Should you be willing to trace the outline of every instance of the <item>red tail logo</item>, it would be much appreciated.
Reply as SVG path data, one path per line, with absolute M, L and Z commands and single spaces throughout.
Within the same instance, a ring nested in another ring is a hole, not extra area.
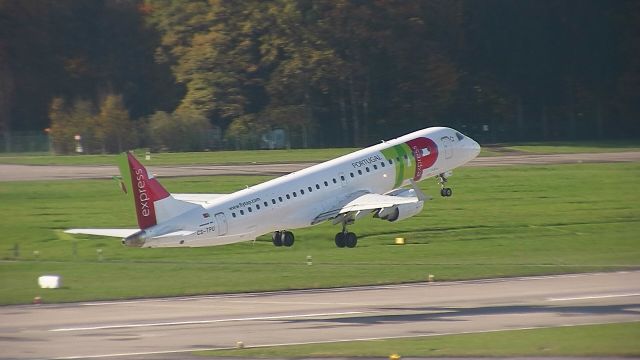
M 127 153 L 128 160 L 131 174 L 132 190 L 135 202 L 138 223 L 141 229 L 145 229 L 157 224 L 154 203 L 170 196 L 170 195 L 154 177 L 150 175 L 144 167 L 131 153 Z

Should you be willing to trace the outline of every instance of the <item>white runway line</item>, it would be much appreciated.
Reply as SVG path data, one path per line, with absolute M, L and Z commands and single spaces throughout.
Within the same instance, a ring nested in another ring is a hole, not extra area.
M 452 335 L 490 333 L 508 331 L 531 330 L 550 328 L 562 328 L 595 325 L 602 325 L 609 324 L 609 322 L 592 322 L 594 323 L 570 324 L 555 326 L 538 326 L 524 327 L 505 329 L 493 329 L 481 331 L 445 332 L 441 333 L 428 333 L 407 335 L 383 337 L 354 338 L 319 341 L 280 343 L 267 344 L 251 346 L 246 346 L 245 349 L 272 347 L 320 344 L 341 343 L 345 342 L 364 341 L 389 340 L 413 338 L 426 337 L 432 337 Z M 210 348 L 169 350 L 163 351 L 139 352 L 90 355 L 59 357 L 53 359 L 61 360 L 91 359 L 117 357 L 128 357 L 150 355 L 190 353 L 201 351 L 230 350 L 236 349 L 238 347 L 212 347 Z
M 358 311 L 353 311 L 349 312 L 322 313 L 306 314 L 287 315 L 275 316 L 252 317 L 240 318 L 219 319 L 205 320 L 184 321 L 172 322 L 145 323 L 135 324 L 122 324 L 99 326 L 51 329 L 48 331 L 55 332 L 86 331 L 112 329 L 135 328 L 146 327 L 165 326 L 188 325 L 192 325 L 216 323 L 229 322 L 249 321 L 272 320 L 280 320 L 296 318 L 318 317 L 329 316 L 355 315 L 365 313 Z
M 545 300 L 553 302 L 556 301 L 567 301 L 580 300 L 601 299 L 612 298 L 623 297 L 627 297 L 640 296 L 640 293 L 631 293 L 627 294 L 610 294 L 596 295 L 576 297 L 558 298 L 549 298 Z

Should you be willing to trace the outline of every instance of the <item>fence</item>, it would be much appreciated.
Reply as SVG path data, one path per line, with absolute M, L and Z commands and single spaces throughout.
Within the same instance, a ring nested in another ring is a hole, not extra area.
M 211 150 L 224 150 L 278 149 L 307 147 L 305 143 L 306 140 L 298 133 L 290 133 L 282 129 L 277 129 L 260 134 L 247 134 L 241 137 L 230 140 L 224 139 L 219 129 L 214 129 L 207 132 L 205 135 L 207 146 L 204 147 Z M 0 153 L 47 153 L 54 154 L 50 137 L 47 133 L 33 132 L 21 132 L 15 131 L 2 134 L 0 134 Z M 147 147 L 150 144 L 141 143 L 137 146 Z
M 37 152 L 50 152 L 51 148 L 50 138 L 46 133 L 36 132 L 11 132 L 0 135 L 0 153 L 14 153 Z

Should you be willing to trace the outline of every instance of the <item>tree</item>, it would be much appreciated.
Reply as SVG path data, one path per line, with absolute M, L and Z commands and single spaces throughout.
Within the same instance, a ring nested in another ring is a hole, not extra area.
M 49 114 L 51 123 L 50 134 L 55 153 L 68 154 L 76 152 L 76 145 L 80 145 L 83 153 L 97 153 L 102 151 L 102 144 L 98 136 L 98 125 L 92 103 L 86 100 L 76 100 L 71 108 L 68 108 L 62 98 L 54 98 L 51 104 Z M 76 136 L 80 136 L 80 140 L 76 140 Z
M 99 114 L 97 118 L 97 136 L 101 143 L 102 147 L 102 152 L 113 153 L 119 153 L 130 149 L 136 143 L 136 138 L 133 125 L 129 116 L 128 112 L 124 106 L 122 96 L 110 94 L 106 96 L 101 105 Z
M 171 114 L 161 111 L 155 113 L 149 117 L 147 128 L 147 132 L 150 138 L 151 147 L 156 150 L 185 151 L 199 151 L 214 148 L 215 144 L 214 134 L 211 126 L 207 119 L 195 113 L 190 114 L 186 113 L 176 114 Z

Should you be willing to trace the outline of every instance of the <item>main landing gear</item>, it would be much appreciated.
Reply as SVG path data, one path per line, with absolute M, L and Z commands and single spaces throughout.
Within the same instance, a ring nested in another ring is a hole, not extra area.
M 335 243 L 338 248 L 343 248 L 345 247 L 350 248 L 354 248 L 357 244 L 357 237 L 355 233 L 351 232 L 347 232 L 346 225 L 347 224 L 343 224 L 343 228 L 342 232 L 338 232 L 335 236 Z
M 272 240 L 273 244 L 277 247 L 285 246 L 286 247 L 291 247 L 294 243 L 295 238 L 294 237 L 293 233 L 289 231 L 275 231 L 272 235 Z
M 447 178 L 444 173 L 437 175 L 436 178 L 441 187 L 441 189 L 440 193 L 442 197 L 448 197 L 452 196 L 452 189 L 447 187 L 445 187 L 445 185 L 448 179 Z

